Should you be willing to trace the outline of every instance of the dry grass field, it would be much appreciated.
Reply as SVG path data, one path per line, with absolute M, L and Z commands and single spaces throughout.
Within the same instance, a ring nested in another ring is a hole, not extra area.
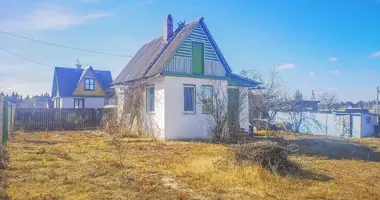
M 38 200 L 79 199 L 290 199 L 380 199 L 380 163 L 378 159 L 380 139 L 367 139 L 343 141 L 307 136 L 297 137 L 290 135 L 285 135 L 283 139 L 275 138 L 282 144 L 296 143 L 301 149 L 289 157 L 301 165 L 303 171 L 299 177 L 284 177 L 270 173 L 258 166 L 246 164 L 237 164 L 234 160 L 230 146 L 197 142 L 163 141 L 141 138 L 125 138 L 117 141 L 97 133 L 83 132 L 45 132 L 40 133 L 16 134 L 10 144 L 8 149 L 11 161 L 8 172 L 8 179 L 9 187 L 6 192 L 11 199 L 33 199 Z

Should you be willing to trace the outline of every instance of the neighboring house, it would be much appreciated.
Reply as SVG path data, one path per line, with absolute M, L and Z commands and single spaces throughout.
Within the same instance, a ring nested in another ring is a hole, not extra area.
M 320 101 L 312 100 L 294 100 L 290 102 L 291 111 L 299 112 L 301 111 L 318 112 L 318 103 L 320 103 Z
M 75 68 L 55 67 L 53 83 L 52 90 L 52 97 L 54 104 L 54 108 L 103 108 L 112 101 L 112 93 L 110 89 L 110 86 L 112 82 L 112 77 L 110 71 L 98 70 L 94 70 L 91 66 L 85 69 Z
M 218 97 L 221 98 L 233 96 L 237 89 L 247 93 L 249 88 L 254 88 L 261 83 L 247 79 L 232 73 L 231 69 L 217 45 L 205 23 L 203 17 L 187 25 L 180 23 L 178 28 L 173 32 L 173 20 L 170 14 L 164 19 L 164 34 L 143 45 L 113 82 L 113 86 L 116 90 L 118 101 L 118 107 L 121 112 L 124 107 L 124 89 L 130 85 L 142 80 L 147 82 L 147 86 L 145 89 L 145 105 L 144 120 L 153 125 L 152 129 L 157 132 L 155 136 L 161 139 L 204 138 L 211 137 L 206 120 L 210 119 L 209 110 L 202 105 L 202 101 L 196 96 L 201 91 L 206 97 L 212 101 L 214 92 L 219 89 L 223 91 Z M 240 128 L 247 132 L 249 127 L 248 114 L 248 95 L 245 104 L 238 117 Z M 235 102 L 229 101 L 228 104 Z

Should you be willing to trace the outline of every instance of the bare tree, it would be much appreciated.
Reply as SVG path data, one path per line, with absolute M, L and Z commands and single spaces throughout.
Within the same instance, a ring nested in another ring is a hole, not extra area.
M 319 99 L 320 99 L 322 105 L 324 105 L 327 110 L 331 112 L 332 111 L 339 109 L 338 102 L 337 94 L 335 93 L 333 93 L 327 90 L 325 90 L 319 95 Z
M 288 108 L 288 103 L 286 95 L 286 91 L 282 90 L 282 82 L 277 70 L 274 69 L 269 72 L 267 77 L 265 78 L 260 74 L 253 70 L 249 71 L 246 70 L 241 72 L 241 75 L 245 76 L 248 78 L 259 80 L 262 84 L 262 89 L 252 90 L 249 95 L 250 119 L 251 122 L 255 117 L 252 113 L 260 113 L 261 117 L 266 118 L 266 134 L 269 134 L 270 126 L 278 113 L 283 110 Z
M 119 107 L 118 115 L 119 123 L 121 130 L 122 134 L 133 136 L 147 136 L 152 138 L 157 139 L 161 131 L 158 126 L 154 119 L 154 115 L 148 115 L 145 110 L 146 108 L 145 104 L 146 98 L 146 89 L 148 85 L 147 81 L 142 80 L 134 82 L 123 87 L 122 95 L 118 95 L 118 99 L 117 99 Z M 154 93 L 154 101 L 161 101 L 162 97 Z
M 224 143 L 230 142 L 240 131 L 240 123 L 245 120 L 248 120 L 244 116 L 239 114 L 247 107 L 244 107 L 248 105 L 247 89 L 239 87 L 227 89 L 227 85 L 221 81 L 212 81 L 211 83 L 213 90 L 211 96 L 205 93 L 203 89 L 197 95 L 200 100 L 202 104 L 203 109 L 208 111 L 209 115 L 206 119 L 206 123 L 208 130 L 211 134 L 214 141 Z

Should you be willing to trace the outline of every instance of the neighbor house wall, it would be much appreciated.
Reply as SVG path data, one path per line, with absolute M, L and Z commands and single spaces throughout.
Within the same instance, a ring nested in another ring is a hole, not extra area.
M 376 115 L 372 114 L 362 114 L 361 121 L 362 126 L 361 127 L 361 137 L 369 137 L 374 136 L 375 130 L 375 126 L 377 123 L 377 119 Z M 371 119 L 369 124 L 368 122 L 367 124 L 366 118 L 369 117 Z
M 74 108 L 74 98 L 72 97 L 62 97 L 60 101 L 61 106 L 59 107 L 62 108 Z
M 211 136 L 209 129 L 209 125 L 212 121 L 211 115 L 202 113 L 202 104 L 197 94 L 202 91 L 202 85 L 212 85 L 214 92 L 218 90 L 222 91 L 225 93 L 220 92 L 220 98 L 227 97 L 227 81 L 223 80 L 214 80 L 198 78 L 177 77 L 171 76 L 165 76 L 165 139 L 175 139 L 198 138 L 210 138 Z M 184 84 L 195 85 L 196 89 L 196 109 L 195 113 L 184 113 Z
M 360 138 L 361 136 L 361 130 L 362 132 L 361 128 L 363 124 L 362 123 L 362 116 L 360 115 L 351 115 L 352 123 L 351 121 L 352 127 L 352 137 L 355 138 Z
M 303 121 L 300 130 L 301 133 L 305 133 L 317 135 L 325 135 L 337 137 L 351 137 L 355 138 L 368 137 L 372 136 L 374 133 L 374 128 L 377 123 L 377 119 L 375 115 L 368 114 L 354 113 L 342 113 L 338 114 L 334 113 L 306 113 L 309 115 L 307 119 Z M 289 116 L 287 113 L 283 113 L 279 112 L 275 120 L 278 123 L 283 123 L 287 121 L 291 121 Z M 366 125 L 366 116 L 371 117 L 371 123 Z M 312 124 L 311 126 L 307 126 L 307 124 Z
M 85 98 L 85 100 L 84 107 L 87 108 L 104 108 L 105 103 L 105 99 L 102 97 L 89 97 Z

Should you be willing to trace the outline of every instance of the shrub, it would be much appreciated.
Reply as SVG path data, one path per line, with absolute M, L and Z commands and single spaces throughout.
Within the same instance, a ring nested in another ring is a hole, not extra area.
M 7 152 L 5 147 L 0 147 L 0 170 L 3 169 L 7 169 L 8 167 L 9 160 L 9 156 Z
M 300 169 L 296 163 L 291 162 L 288 158 L 288 150 L 280 146 L 274 142 L 265 141 L 261 142 L 252 143 L 244 144 L 240 144 L 235 146 L 234 151 L 235 158 L 238 163 L 246 162 L 256 164 L 270 171 L 270 172 L 288 176 L 293 176 L 298 174 Z

